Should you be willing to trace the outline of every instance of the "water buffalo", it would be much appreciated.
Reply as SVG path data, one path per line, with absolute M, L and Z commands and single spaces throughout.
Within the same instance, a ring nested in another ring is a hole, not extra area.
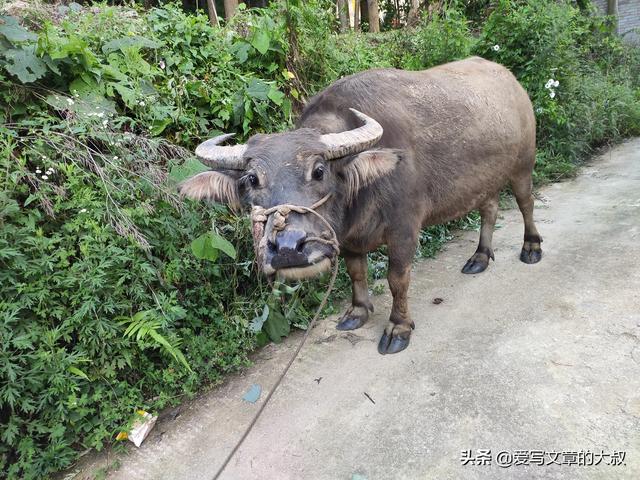
M 484 271 L 493 257 L 492 234 L 497 218 L 499 192 L 509 181 L 524 219 L 524 243 L 519 260 L 529 264 L 541 260 L 541 239 L 533 220 L 532 172 L 535 159 L 535 120 L 529 96 L 509 71 L 500 65 L 480 58 L 470 58 L 422 71 L 383 69 L 365 71 L 339 80 L 308 102 L 294 130 L 284 133 L 254 135 L 245 145 L 221 146 L 229 134 L 203 142 L 195 152 L 202 162 L 214 169 L 192 177 L 178 187 L 184 196 L 238 205 L 249 205 L 267 208 L 284 204 L 311 206 L 333 226 L 352 284 L 352 303 L 336 327 L 342 331 L 360 328 L 373 310 L 367 287 L 367 252 L 387 244 L 389 261 L 388 282 L 394 300 L 389 320 L 377 348 L 381 354 L 399 352 L 407 347 L 414 324 L 408 311 L 407 296 L 411 268 L 421 227 L 452 220 L 478 208 L 481 214 L 481 228 L 478 248 L 461 270 L 471 275 Z M 266 221 L 267 240 L 256 248 L 263 272 L 293 279 L 314 276 L 328 269 L 336 251 L 320 239 L 328 237 L 325 225 L 314 215 L 291 212 L 276 230 L 272 214 Z

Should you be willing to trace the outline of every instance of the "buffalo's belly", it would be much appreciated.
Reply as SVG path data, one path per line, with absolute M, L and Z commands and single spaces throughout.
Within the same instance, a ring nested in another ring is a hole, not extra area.
M 452 183 L 443 182 L 445 187 L 435 192 L 427 193 L 423 205 L 422 226 L 438 224 L 457 219 L 480 207 L 487 200 L 497 197 L 499 193 L 509 182 L 509 170 L 494 171 L 480 175 L 460 176 Z
M 494 198 L 498 193 L 500 189 L 493 191 L 480 193 L 476 195 L 459 199 L 454 203 L 442 205 L 435 205 L 430 209 L 426 210 L 422 222 L 423 227 L 440 224 L 459 219 L 472 211 L 478 209 L 487 199 Z

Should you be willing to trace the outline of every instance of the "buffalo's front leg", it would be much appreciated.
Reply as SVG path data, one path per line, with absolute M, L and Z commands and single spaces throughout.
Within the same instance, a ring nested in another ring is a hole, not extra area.
M 373 306 L 369 298 L 367 282 L 367 275 L 368 271 L 366 254 L 353 254 L 349 252 L 343 252 L 347 270 L 352 282 L 352 304 L 343 315 L 340 319 L 336 327 L 339 330 L 351 330 L 359 328 L 368 320 L 369 312 L 373 312 Z
M 410 278 L 411 265 L 416 246 L 415 240 L 409 244 L 406 240 L 398 245 L 389 244 L 389 263 L 388 282 L 393 298 L 393 304 L 389 322 L 379 342 L 378 351 L 382 354 L 390 354 L 399 352 L 405 349 L 409 344 L 411 332 L 416 327 L 409 314 L 407 296 Z

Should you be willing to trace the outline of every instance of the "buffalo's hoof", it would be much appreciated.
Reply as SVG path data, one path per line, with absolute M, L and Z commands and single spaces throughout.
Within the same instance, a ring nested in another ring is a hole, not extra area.
M 467 261 L 465 265 L 462 269 L 462 273 L 467 274 L 475 274 L 483 272 L 488 267 L 490 258 L 495 261 L 495 258 L 493 252 L 491 249 L 483 246 L 479 246 L 478 249 L 472 257 Z
M 541 260 L 542 256 L 542 249 L 537 249 L 527 250 L 523 248 L 520 255 L 520 260 L 524 263 L 529 264 L 533 264 L 537 263 Z
M 353 330 L 361 327 L 368 319 L 368 314 L 369 310 L 365 307 L 356 306 L 352 306 L 347 310 L 339 320 L 336 326 L 336 330 Z
M 474 254 L 474 257 L 470 258 L 462 269 L 462 273 L 467 274 L 475 274 L 483 272 L 488 266 L 488 260 L 477 259 Z
M 407 348 L 409 344 L 410 340 L 410 332 L 406 333 L 402 335 L 390 335 L 385 331 L 382 336 L 379 342 L 378 347 L 378 352 L 381 354 L 392 354 L 397 353 Z
M 364 324 L 366 320 L 359 316 L 355 316 L 345 315 L 339 322 L 336 326 L 336 330 L 352 330 L 360 328 Z

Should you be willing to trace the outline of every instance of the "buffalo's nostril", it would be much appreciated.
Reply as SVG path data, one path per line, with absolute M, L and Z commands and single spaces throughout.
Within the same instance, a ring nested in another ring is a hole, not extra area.
M 283 253 L 287 251 L 301 252 L 306 236 L 306 232 L 299 230 L 283 230 L 285 231 L 278 232 L 275 239 L 275 246 L 278 253 Z

